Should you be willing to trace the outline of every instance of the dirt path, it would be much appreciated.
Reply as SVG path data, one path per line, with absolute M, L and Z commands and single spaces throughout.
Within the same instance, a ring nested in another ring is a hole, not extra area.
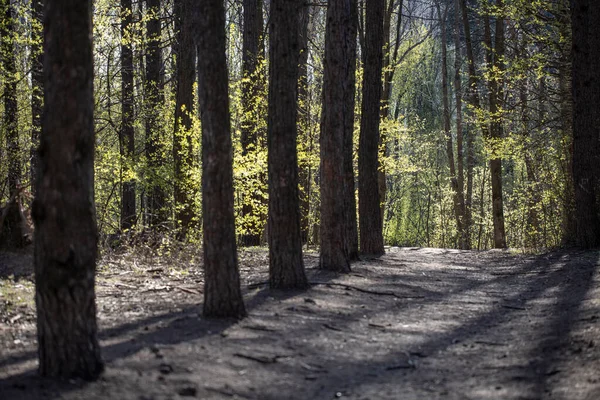
M 263 250 L 240 254 L 249 317 L 242 321 L 211 321 L 198 317 L 202 277 L 200 272 L 187 273 L 187 266 L 137 264 L 123 257 L 101 262 L 98 283 L 98 306 L 107 371 L 98 382 L 87 384 L 75 381 L 59 385 L 35 377 L 34 311 L 31 302 L 7 301 L 6 271 L 0 271 L 5 296 L 0 298 L 0 399 L 126 399 L 147 400 L 191 398 L 208 399 L 522 399 L 600 400 L 600 256 L 599 252 L 553 253 L 541 256 L 519 256 L 497 251 L 479 252 L 433 249 L 391 248 L 383 258 L 355 263 L 351 274 L 343 276 L 316 270 L 317 256 L 311 253 L 305 258 L 312 287 L 308 292 L 286 293 L 269 291 L 263 283 L 267 279 L 266 254 Z M 32 295 L 32 285 L 22 278 L 12 290 L 21 293 L 22 299 Z

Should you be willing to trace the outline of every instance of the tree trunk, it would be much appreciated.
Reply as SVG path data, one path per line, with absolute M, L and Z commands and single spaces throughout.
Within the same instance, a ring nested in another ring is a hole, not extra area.
M 33 40 L 31 46 L 31 64 L 32 96 L 31 103 L 32 119 L 31 146 L 30 155 L 31 159 L 30 164 L 30 177 L 32 190 L 36 187 L 39 165 L 39 159 L 38 148 L 40 139 L 41 127 L 41 121 L 43 109 L 43 51 L 42 28 L 44 8 L 43 0 L 32 0 L 31 4 L 32 32 Z
M 92 31 L 92 0 L 63 1 L 46 0 L 44 21 L 44 84 L 45 89 L 42 133 L 40 151 L 40 174 L 33 211 L 35 226 L 35 263 L 39 370 L 42 376 L 95 379 L 103 369 L 97 335 L 95 296 L 95 267 L 97 252 L 97 234 L 94 199 L 94 119 Z
M 460 198 L 458 192 L 458 183 L 456 171 L 456 166 L 454 156 L 454 148 L 451 130 L 450 109 L 449 102 L 447 46 L 447 33 L 446 24 L 448 9 L 448 5 L 442 14 L 438 2 L 437 9 L 440 22 L 441 36 L 441 53 L 442 63 L 441 67 L 442 81 L 443 124 L 443 127 L 446 139 L 446 153 L 448 161 L 450 173 L 450 185 L 453 195 L 453 209 L 455 217 L 458 239 L 458 248 L 464 249 L 463 234 L 464 230 Z
M 234 198 L 233 189 L 232 148 L 228 91 L 228 74 L 226 58 L 225 13 L 223 0 L 206 0 L 196 3 L 195 11 L 198 58 L 199 97 L 202 127 L 202 184 L 204 265 L 205 273 L 204 300 L 204 315 L 208 317 L 244 317 L 246 313 L 241 292 L 237 258 L 233 202 Z
M 361 122 L 358 165 L 359 169 L 359 209 L 360 231 L 360 249 L 363 254 L 382 255 L 384 251 L 380 198 L 372 194 L 379 192 L 378 178 L 380 131 L 380 104 L 382 92 L 382 73 L 384 34 L 383 28 L 385 0 L 370 0 L 366 6 L 365 43 L 363 91 L 361 107 Z
M 268 128 L 269 220 L 269 265 L 270 287 L 275 288 L 307 288 L 307 283 L 302 256 L 302 243 L 300 229 L 300 218 L 298 180 L 297 133 L 297 106 L 298 66 L 300 53 L 299 14 L 303 6 L 303 0 L 271 0 L 270 33 L 270 66 Z
M 298 129 L 299 143 L 307 141 L 309 149 L 311 141 L 310 116 L 308 82 L 308 54 L 310 14 L 311 6 L 305 4 L 299 12 L 300 24 L 299 22 L 300 51 L 298 89 Z M 299 183 L 301 188 L 300 195 L 300 222 L 302 242 L 308 244 L 309 234 L 310 200 L 312 172 L 309 163 L 299 164 Z
M 121 87 L 122 116 L 120 133 L 119 138 L 122 176 L 125 171 L 126 177 L 128 172 L 133 166 L 135 154 L 134 129 L 134 102 L 133 83 L 134 77 L 131 32 L 133 18 L 132 11 L 132 0 L 121 0 L 121 74 L 122 78 Z M 134 226 L 136 219 L 136 185 L 135 180 L 125 178 L 125 182 L 122 177 L 121 200 L 121 209 L 120 224 L 123 231 L 129 230 Z
M 174 4 L 175 11 L 176 33 L 175 51 L 176 55 L 176 86 L 175 123 L 173 137 L 174 183 L 174 199 L 175 219 L 177 230 L 177 235 L 180 240 L 185 240 L 189 232 L 194 227 L 194 200 L 196 191 L 191 181 L 188 177 L 194 165 L 194 148 L 191 137 L 193 105 L 193 85 L 195 80 L 196 54 L 196 47 L 194 43 L 192 31 L 192 22 L 190 16 L 191 0 L 176 0 Z
M 460 221 L 460 229 L 458 232 L 459 237 L 458 244 L 460 249 L 470 249 L 470 239 L 469 228 L 466 226 L 467 222 L 464 186 L 465 182 L 464 171 L 464 140 L 462 116 L 462 93 L 461 70 L 462 58 L 460 40 L 461 28 L 460 7 L 459 0 L 455 0 L 454 21 L 454 46 L 455 50 L 454 79 L 454 88 L 456 108 L 456 140 L 457 144 L 456 161 L 456 193 L 457 201 L 455 206 L 458 210 Z
M 263 109 L 257 101 L 265 85 L 263 62 L 264 58 L 262 41 L 264 32 L 263 25 L 263 0 L 243 0 L 244 17 L 242 54 L 242 73 L 244 79 L 242 83 L 242 97 L 241 136 L 242 156 L 257 151 L 259 145 L 259 137 L 264 139 L 263 118 Z M 258 246 L 261 242 L 261 233 L 255 220 L 264 218 L 264 215 L 253 215 L 259 212 L 253 208 L 253 204 L 266 202 L 264 197 L 254 192 L 248 195 L 244 195 L 242 199 L 242 234 L 240 239 L 243 246 Z M 265 182 L 261 173 L 261 182 Z
M 494 71 L 488 82 L 489 88 L 489 106 L 490 122 L 489 137 L 493 149 L 493 153 L 496 153 L 498 144 L 503 136 L 502 108 L 503 96 L 503 80 L 502 75 L 504 68 L 503 64 L 504 50 L 504 20 L 503 16 L 496 16 L 495 33 L 495 42 L 492 47 L 492 40 L 490 22 L 490 17 L 486 15 L 484 18 L 484 38 L 487 49 L 486 52 L 486 62 L 488 66 L 493 67 Z M 506 243 L 503 208 L 502 181 L 502 159 L 496 154 L 492 154 L 490 165 L 492 196 L 492 214 L 494 230 L 494 248 L 506 248 Z M 501 9 L 503 6 L 503 0 L 497 0 L 497 6 Z
M 162 126 L 159 121 L 160 115 L 160 107 L 163 103 L 162 82 L 161 76 L 162 60 L 161 38 L 162 32 L 160 16 L 161 0 L 147 0 L 147 15 L 146 30 L 147 36 L 145 90 L 146 113 L 145 128 L 145 152 L 147 160 L 147 172 L 148 176 L 146 190 L 147 222 L 150 227 L 164 229 L 168 218 L 168 213 L 166 209 L 166 195 L 164 187 L 165 183 L 161 181 L 160 169 L 165 163 L 162 143 Z
M 469 18 L 468 19 L 466 0 L 457 0 L 460 4 L 460 8 L 465 38 L 465 46 L 467 55 L 468 69 L 468 100 L 472 109 L 477 110 L 481 108 L 478 90 L 478 80 L 475 68 L 475 63 Z M 469 239 L 468 243 L 470 244 L 472 235 L 473 223 L 473 174 L 475 162 L 475 151 L 474 144 L 475 134 L 472 128 L 467 134 L 466 140 L 467 154 L 467 176 L 465 206 L 465 229 L 466 235 Z M 489 135 L 489 131 L 485 123 L 479 122 L 479 126 L 484 136 Z
M 356 0 L 332 0 L 328 2 L 327 13 L 323 86 L 323 99 L 320 142 L 321 206 L 321 216 L 320 233 L 321 245 L 320 264 L 321 268 L 343 272 L 350 272 L 350 252 L 347 221 L 353 216 L 347 196 L 349 192 L 347 170 L 347 140 L 352 134 L 355 94 L 355 75 L 357 20 L 357 11 Z
M 598 23 L 600 19 L 600 2 L 589 0 L 572 0 L 573 52 L 572 77 L 573 99 L 573 178 L 575 194 L 576 241 L 579 246 L 586 248 L 596 247 L 600 245 L 599 187 L 600 181 L 600 141 L 600 81 L 597 76 L 600 66 L 600 31 Z
M 561 0 L 558 4 L 559 10 L 558 25 L 562 40 L 560 42 L 560 54 L 558 74 L 560 97 L 559 111 L 563 142 L 563 150 L 565 154 L 565 160 L 563 165 L 565 185 L 563 197 L 562 224 L 563 235 L 562 240 L 562 244 L 566 246 L 571 246 L 576 244 L 576 222 L 574 201 L 573 162 L 573 99 L 572 76 L 572 28 L 570 6 L 570 0 Z
M 3 99 L 4 103 L 4 126 L 6 134 L 6 141 L 8 165 L 8 180 L 9 198 L 17 200 L 8 202 L 4 215 L 3 223 L 0 227 L 0 245 L 10 248 L 20 248 L 26 244 L 18 198 L 21 187 L 21 178 L 22 174 L 18 127 L 17 83 L 14 44 L 14 26 L 13 8 L 9 0 L 0 0 L 0 13 L 3 19 L 0 34 L 3 70 L 5 74 Z

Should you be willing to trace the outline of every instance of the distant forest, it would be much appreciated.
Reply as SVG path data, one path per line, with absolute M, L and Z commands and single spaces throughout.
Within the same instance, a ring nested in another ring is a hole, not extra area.
M 583 104 L 597 98 L 597 79 L 584 76 L 598 70 L 594 34 L 582 32 L 581 46 L 572 46 L 577 25 L 568 0 L 445 0 L 311 1 L 225 0 L 225 53 L 227 68 L 229 113 L 219 118 L 230 118 L 236 244 L 243 246 L 265 245 L 278 228 L 269 225 L 270 179 L 297 180 L 297 190 L 282 196 L 281 214 L 299 212 L 300 240 L 304 246 L 319 248 L 336 228 L 345 239 L 349 259 L 360 250 L 359 232 L 365 237 L 364 252 L 381 252 L 383 244 L 471 249 L 520 248 L 531 251 L 579 243 L 586 246 L 598 244 L 598 228 L 581 228 L 577 224 L 598 223 L 597 139 L 576 144 L 577 128 L 598 130 L 592 126 L 582 127 L 595 110 L 573 110 L 574 92 Z M 199 17 L 196 2 L 187 0 L 93 1 L 94 196 L 98 229 L 105 244 L 116 245 L 136 235 L 161 235 L 161 241 L 202 241 L 202 153 L 199 68 L 203 63 L 198 47 Z M 25 225 L 38 169 L 44 91 L 43 52 L 43 0 L 2 0 L 1 84 L 3 111 L 0 139 L 0 197 L 3 243 L 19 247 L 32 236 Z M 285 207 L 291 197 L 297 197 L 298 212 Z M 288 25 L 284 37 L 278 37 L 276 23 Z M 22 215 L 10 211 L 9 204 L 19 204 Z M 573 72 L 573 62 L 579 62 L 581 77 Z M 585 203 L 578 217 L 575 200 Z M 283 65 L 290 56 L 297 68 Z M 286 10 L 280 18 L 273 4 Z M 296 115 L 285 115 L 294 106 Z

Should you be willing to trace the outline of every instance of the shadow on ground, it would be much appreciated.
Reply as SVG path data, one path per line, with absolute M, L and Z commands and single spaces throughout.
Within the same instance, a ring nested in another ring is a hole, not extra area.
M 165 310 L 134 321 L 119 316 L 100 333 L 107 372 L 97 383 L 69 382 L 58 384 L 36 377 L 34 368 L 35 354 L 31 346 L 0 360 L 0 399 L 173 399 L 177 398 L 320 399 L 600 399 L 600 350 L 595 340 L 600 336 L 600 288 L 597 252 L 562 252 L 536 256 L 511 255 L 505 252 L 466 252 L 449 250 L 392 248 L 380 259 L 355 263 L 352 274 L 338 275 L 312 268 L 307 271 L 313 288 L 305 292 L 282 293 L 252 284 L 266 280 L 266 265 L 256 266 L 245 279 L 249 317 L 241 321 L 214 321 L 197 316 L 201 306 L 187 298 L 176 311 Z M 133 301 L 129 298 L 117 307 L 125 311 Z M 134 301 L 149 301 L 141 296 Z M 109 300 L 99 296 L 98 303 Z

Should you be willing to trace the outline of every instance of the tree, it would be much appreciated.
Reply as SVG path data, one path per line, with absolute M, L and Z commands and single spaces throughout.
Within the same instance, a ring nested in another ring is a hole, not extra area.
M 484 18 L 484 39 L 486 46 L 486 64 L 491 67 L 491 76 L 488 83 L 489 93 L 489 109 L 490 119 L 489 138 L 493 149 L 490 164 L 492 195 L 492 214 L 494 230 L 494 248 L 506 248 L 506 237 L 504 221 L 504 212 L 502 186 L 502 159 L 497 153 L 497 147 L 504 134 L 504 130 L 502 117 L 504 96 L 503 83 L 504 59 L 504 31 L 503 0 L 496 0 L 496 6 L 500 14 L 496 16 L 494 42 L 492 46 L 492 39 L 490 21 L 490 16 L 486 14 Z
M 32 87 L 31 98 L 32 125 L 30 159 L 31 159 L 30 168 L 30 173 L 31 187 L 35 189 L 39 162 L 37 149 L 39 144 L 41 129 L 41 121 L 43 109 L 43 56 L 42 47 L 43 43 L 42 36 L 43 11 L 44 7 L 43 0 L 31 0 L 31 7 L 32 30 L 31 63 L 31 83 Z
M 328 2 L 325 42 L 325 53 L 323 87 L 323 97 L 320 144 L 321 204 L 321 214 L 320 233 L 321 243 L 320 264 L 321 268 L 344 272 L 350 271 L 350 242 L 355 240 L 348 235 L 350 230 L 348 222 L 357 217 L 352 212 L 350 201 L 346 198 L 349 193 L 346 154 L 352 150 L 348 148 L 348 137 L 352 138 L 355 94 L 355 76 L 357 17 L 357 5 L 355 0 L 332 0 Z
M 572 86 L 573 90 L 573 177 L 575 192 L 575 212 L 577 245 L 584 247 L 596 247 L 600 245 L 600 206 L 598 197 L 600 193 L 600 138 L 600 81 L 597 76 L 600 66 L 600 30 L 597 23 L 600 18 L 600 2 L 588 0 L 576 0 L 571 2 L 573 42 Z
M 456 188 L 455 208 L 458 208 L 458 217 L 461 222 L 457 224 L 458 232 L 458 247 L 461 249 L 470 249 L 470 228 L 468 225 L 464 186 L 465 179 L 464 174 L 464 142 L 462 106 L 462 86 L 461 67 L 462 63 L 461 46 L 461 21 L 460 0 L 455 0 L 454 5 L 454 48 L 455 52 L 454 75 L 454 87 L 456 114 L 456 140 L 457 144 L 456 177 L 456 187 L 453 182 L 452 186 Z
M 136 218 L 136 181 L 130 178 L 125 178 L 123 182 L 123 171 L 127 172 L 131 169 L 135 154 L 134 123 L 134 79 L 133 58 L 131 34 L 131 29 L 133 17 L 132 0 L 121 0 L 121 92 L 121 106 L 122 104 L 121 127 L 119 133 L 119 146 L 121 161 L 121 205 L 120 226 L 122 230 L 129 230 L 134 226 Z
M 0 29 L 2 68 L 4 83 L 3 101 L 4 105 L 4 124 L 6 135 L 6 142 L 8 165 L 8 177 L 9 201 L 0 220 L 0 244 L 7 247 L 23 247 L 25 243 L 25 233 L 23 229 L 19 199 L 22 174 L 18 124 L 17 81 L 15 58 L 14 27 L 15 29 L 13 7 L 9 0 L 0 0 L 0 14 L 3 20 Z
M 442 84 L 443 122 L 444 131 L 446 138 L 446 153 L 448 160 L 450 175 L 450 188 L 453 194 L 453 205 L 458 236 L 458 246 L 461 250 L 467 247 L 465 240 L 464 211 L 464 197 L 462 183 L 464 179 L 460 176 L 462 171 L 462 127 L 460 123 L 461 119 L 461 99 L 459 90 L 460 82 L 460 63 L 455 72 L 455 87 L 456 102 L 457 140 L 457 162 L 455 162 L 453 139 L 451 131 L 451 121 L 449 99 L 448 66 L 447 47 L 448 42 L 447 35 L 447 16 L 449 7 L 445 6 L 443 14 L 438 3 L 437 8 L 438 15 L 440 19 L 442 64 L 441 62 Z M 458 51 L 458 46 L 455 46 L 456 50 L 455 60 L 459 60 Z M 457 173 L 457 163 L 459 171 Z
M 263 25 L 263 0 L 243 0 L 243 7 L 244 16 L 243 27 L 242 62 L 242 104 L 241 139 L 242 155 L 246 156 L 257 151 L 260 144 L 259 140 L 264 137 L 263 118 L 260 107 L 261 103 L 258 99 L 265 85 L 263 60 L 264 62 L 264 50 L 262 42 L 264 30 Z M 255 218 L 260 216 L 254 214 L 261 214 L 252 204 L 266 201 L 263 197 L 254 191 L 249 195 L 243 195 L 242 216 L 243 233 L 240 238 L 243 246 L 260 246 L 261 238 L 260 230 Z M 262 175 L 259 179 L 264 182 Z
M 33 209 L 35 228 L 35 263 L 39 370 L 42 376 L 95 379 L 103 369 L 97 337 L 95 294 L 95 267 L 97 252 L 97 234 L 94 199 L 94 117 L 92 34 L 92 0 L 47 0 L 45 5 L 44 26 L 44 100 L 43 123 L 40 148 L 40 173 Z
M 270 64 L 268 130 L 269 220 L 269 264 L 270 286 L 274 288 L 307 288 L 307 283 L 302 256 L 302 242 L 300 228 L 299 190 L 297 145 L 298 89 L 299 59 L 300 55 L 299 14 L 304 6 L 303 0 L 273 0 L 271 4 L 270 33 L 270 49 L 269 54 Z
M 162 54 L 161 41 L 162 31 L 160 15 L 161 5 L 161 0 L 147 0 L 147 11 L 148 15 L 146 25 L 147 42 L 146 55 L 145 98 L 146 104 L 145 137 L 145 151 L 149 177 L 146 190 L 147 216 L 147 222 L 150 226 L 155 228 L 164 226 L 168 219 L 168 214 L 166 208 L 166 195 L 161 177 L 160 170 L 165 162 L 163 153 L 162 136 L 162 126 L 159 122 L 160 106 L 163 102 L 163 83 L 161 78 L 162 60 Z
M 176 38 L 175 48 L 176 58 L 176 87 L 175 122 L 173 138 L 174 184 L 174 198 L 175 218 L 179 239 L 185 239 L 193 226 L 194 214 L 194 192 L 191 181 L 187 178 L 194 165 L 194 148 L 191 137 L 193 104 L 193 85 L 195 80 L 196 54 L 196 49 L 193 42 L 192 23 L 190 16 L 191 5 L 190 0 L 176 0 L 174 4 L 176 26 L 175 30 Z
M 227 66 L 225 50 L 225 12 L 222 0 L 203 0 L 196 3 L 195 11 L 198 58 L 199 97 L 202 129 L 202 184 L 204 264 L 205 274 L 204 301 L 204 315 L 208 317 L 243 317 L 246 313 L 241 293 L 236 250 L 233 203 L 232 140 L 231 142 Z
M 378 178 L 380 134 L 379 130 L 380 120 L 380 105 L 382 93 L 382 73 L 384 34 L 383 28 L 385 0 L 369 0 L 366 5 L 364 67 L 363 90 L 362 94 L 358 165 L 359 169 L 359 203 L 360 249 L 363 254 L 383 254 L 384 250 L 380 198 L 372 194 L 379 192 Z
M 305 142 L 307 150 L 305 154 L 310 155 L 312 140 L 310 125 L 311 121 L 310 108 L 310 98 L 308 78 L 309 42 L 309 28 L 311 17 L 311 11 L 314 6 L 306 4 L 300 11 L 299 19 L 300 55 L 299 66 L 298 89 L 298 129 L 299 143 Z M 308 244 L 309 240 L 310 220 L 310 213 L 311 209 L 310 205 L 312 172 L 309 162 L 305 161 L 299 164 L 300 198 L 300 218 L 302 242 Z

